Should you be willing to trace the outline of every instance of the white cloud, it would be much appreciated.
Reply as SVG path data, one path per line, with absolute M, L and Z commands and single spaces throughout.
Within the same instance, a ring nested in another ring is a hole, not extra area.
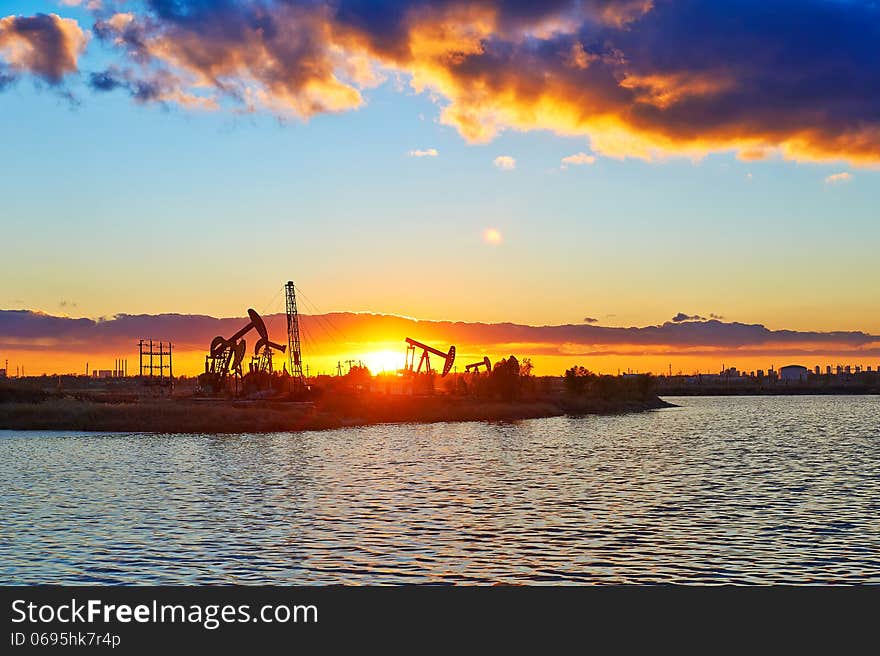
M 847 182 L 851 181 L 853 176 L 847 172 L 843 172 L 839 173 L 833 174 L 825 178 L 824 182 L 827 184 L 833 184 Z
M 498 168 L 504 170 L 512 170 L 516 168 L 516 160 L 512 157 L 504 155 L 506 156 L 498 156 L 493 160 L 493 164 Z
M 102 4 L 101 0 L 59 0 L 61 5 L 66 6 L 77 6 L 84 5 L 87 9 L 92 10 L 98 10 L 102 8 Z
M 591 165 L 595 163 L 597 157 L 581 152 L 576 153 L 576 154 L 565 157 L 561 159 L 561 168 L 565 170 L 569 166 Z
M 422 157 L 437 157 L 440 153 L 434 148 L 429 148 L 424 150 L 418 149 L 409 151 L 409 156 L 421 158 Z

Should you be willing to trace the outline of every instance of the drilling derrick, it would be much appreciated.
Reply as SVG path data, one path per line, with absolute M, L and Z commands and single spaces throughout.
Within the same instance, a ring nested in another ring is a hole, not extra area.
M 293 379 L 300 385 L 304 387 L 305 383 L 303 372 L 300 338 L 299 320 L 297 308 L 295 287 L 293 281 L 288 281 L 285 287 L 286 293 L 286 307 L 288 334 L 288 345 L 289 367 L 290 373 Z

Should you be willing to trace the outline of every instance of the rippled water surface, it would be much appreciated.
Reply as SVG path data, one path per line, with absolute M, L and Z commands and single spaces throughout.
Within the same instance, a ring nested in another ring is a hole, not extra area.
M 406 583 L 422 582 L 550 584 L 624 582 L 740 583 L 880 582 L 880 399 L 874 397 L 670 398 L 683 407 L 626 416 L 540 419 L 508 424 L 481 423 L 379 426 L 324 432 L 236 436 L 42 433 L 0 431 L 0 580 L 4 583 Z

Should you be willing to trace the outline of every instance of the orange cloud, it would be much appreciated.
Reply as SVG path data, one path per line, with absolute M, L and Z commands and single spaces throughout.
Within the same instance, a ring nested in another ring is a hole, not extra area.
M 564 169 L 570 166 L 574 166 L 591 165 L 595 163 L 597 157 L 581 152 L 561 158 L 561 167 Z
M 370 61 L 359 52 L 346 50 L 334 43 L 325 12 L 292 6 L 277 6 L 272 13 L 255 8 L 250 21 L 238 24 L 231 35 L 225 15 L 208 14 L 196 31 L 184 24 L 158 21 L 129 14 L 116 14 L 95 24 L 100 37 L 126 49 L 133 61 L 141 67 L 141 77 L 151 83 L 155 80 L 154 63 L 164 64 L 167 78 L 175 80 L 152 100 L 217 107 L 222 96 L 234 99 L 248 111 L 266 110 L 278 114 L 306 119 L 316 114 L 356 109 L 364 103 L 359 89 L 378 83 L 381 79 Z M 273 36 L 266 36 L 269 26 Z
M 85 51 L 89 38 L 74 19 L 62 18 L 55 14 L 38 14 L 32 17 L 18 16 L 8 16 L 0 19 L 0 60 L 5 61 L 14 72 L 29 72 L 53 84 L 59 84 L 64 76 L 78 71 L 78 59 Z
M 391 8 L 346 0 L 323 2 L 207 3 L 181 0 L 134 17 L 122 13 L 95 24 L 98 35 L 126 50 L 133 67 L 146 75 L 164 66 L 175 81 L 177 94 L 158 94 L 166 101 L 207 97 L 236 103 L 251 112 L 260 110 L 306 119 L 318 113 L 354 110 L 365 102 L 363 90 L 382 82 L 387 71 L 406 78 L 414 90 L 437 99 L 441 123 L 455 128 L 469 142 L 486 143 L 505 130 L 542 130 L 587 139 L 595 152 L 606 156 L 657 159 L 672 156 L 701 157 L 711 152 L 729 151 L 748 161 L 774 155 L 798 161 L 846 161 L 854 165 L 880 165 L 880 67 L 874 46 L 880 38 L 880 9 L 872 3 L 829 3 L 818 0 L 786 1 L 769 20 L 761 0 L 745 0 L 735 14 L 708 0 L 685 3 L 655 3 L 648 0 L 558 0 L 546 3 L 505 3 L 495 0 L 402 1 Z M 785 20 L 792 11 L 800 20 Z
M 619 369 L 665 372 L 671 363 L 676 371 L 718 371 L 723 363 L 745 369 L 766 369 L 772 364 L 795 362 L 807 365 L 859 364 L 880 367 L 880 336 L 857 332 L 820 332 L 769 330 L 763 326 L 715 321 L 668 322 L 658 326 L 620 328 L 595 325 L 531 326 L 526 325 L 423 321 L 391 315 L 336 313 L 318 316 L 300 316 L 305 361 L 313 372 L 334 372 L 338 361 L 361 358 L 377 370 L 391 369 L 402 360 L 406 335 L 445 349 L 451 344 L 457 345 L 459 365 L 489 357 L 492 361 L 511 354 L 531 358 L 539 375 L 559 374 L 576 363 L 594 370 L 614 373 Z M 11 371 L 23 365 L 28 373 L 83 372 L 87 360 L 91 369 L 109 369 L 116 358 L 128 358 L 129 374 L 137 369 L 137 340 L 145 336 L 173 341 L 175 374 L 195 375 L 203 371 L 205 350 L 215 335 L 230 335 L 242 326 L 245 317 L 220 319 L 194 315 L 122 315 L 106 320 L 73 319 L 32 312 L 0 310 L 0 349 L 9 360 Z M 275 340 L 283 343 L 284 315 L 265 316 L 268 326 L 276 325 Z M 329 324 L 334 337 L 323 334 Z
M 839 173 L 833 174 L 826 177 L 824 181 L 827 184 L 835 184 L 840 183 L 847 182 L 851 181 L 853 176 L 847 172 L 841 172 Z

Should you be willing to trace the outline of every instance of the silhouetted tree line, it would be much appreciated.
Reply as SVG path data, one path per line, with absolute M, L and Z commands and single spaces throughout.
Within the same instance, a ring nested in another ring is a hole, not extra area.
M 625 399 L 640 400 L 647 399 L 655 395 L 655 382 L 653 376 L 646 374 L 622 377 L 596 374 L 581 366 L 573 366 L 564 373 L 564 387 L 567 394 L 574 397 L 585 397 L 589 396 L 604 399 Z
M 504 358 L 495 363 L 491 372 L 474 375 L 459 375 L 455 383 L 455 390 L 459 393 L 472 395 L 480 398 L 513 401 L 532 394 L 535 388 L 534 379 L 532 375 L 533 366 L 529 358 L 524 358 L 521 363 L 513 354 L 508 357 Z

